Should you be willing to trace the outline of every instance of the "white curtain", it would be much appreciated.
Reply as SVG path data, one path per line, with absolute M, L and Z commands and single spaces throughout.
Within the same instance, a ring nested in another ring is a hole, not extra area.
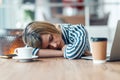
M 23 0 L 11 0 L 13 1 L 9 0 L 2 0 L 2 4 L 0 6 L 0 28 L 15 28 L 16 26 L 17 21 L 19 21 L 20 14 L 19 11 L 19 3 Z

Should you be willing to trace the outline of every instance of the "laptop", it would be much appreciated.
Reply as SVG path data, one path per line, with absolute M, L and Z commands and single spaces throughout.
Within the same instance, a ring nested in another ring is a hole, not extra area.
M 120 34 L 119 36 L 120 30 L 120 19 L 117 24 L 116 33 L 115 31 L 114 39 L 112 45 L 111 50 L 109 54 L 111 55 L 107 56 L 107 61 L 120 61 Z M 83 56 L 85 57 L 80 57 L 83 59 L 92 60 L 92 56 Z

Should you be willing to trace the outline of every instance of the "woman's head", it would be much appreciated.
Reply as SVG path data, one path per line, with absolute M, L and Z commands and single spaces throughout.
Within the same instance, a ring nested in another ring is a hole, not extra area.
M 45 22 L 36 21 L 32 22 L 28 24 L 23 32 L 23 40 L 26 45 L 37 48 L 42 48 L 43 43 L 42 45 L 43 40 L 42 42 L 43 39 L 42 38 L 43 36 L 41 35 L 43 35 L 47 34 L 45 35 L 50 34 L 48 35 L 52 34 L 56 34 L 60 35 L 61 33 L 60 32 L 53 24 L 46 22 Z

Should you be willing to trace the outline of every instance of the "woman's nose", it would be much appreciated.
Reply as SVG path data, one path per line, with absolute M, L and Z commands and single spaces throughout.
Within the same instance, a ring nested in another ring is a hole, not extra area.
M 50 44 L 50 48 L 55 49 L 57 48 L 57 44 L 53 42 L 51 43 Z

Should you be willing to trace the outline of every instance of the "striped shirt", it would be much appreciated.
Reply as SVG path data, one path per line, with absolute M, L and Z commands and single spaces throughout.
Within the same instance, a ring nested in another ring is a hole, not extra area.
M 73 25 L 71 24 L 60 24 L 60 27 L 62 31 L 62 37 L 64 41 L 66 46 L 64 52 L 64 58 L 73 59 L 77 59 L 81 58 L 81 57 L 85 52 L 86 51 L 90 51 L 90 47 L 88 38 L 88 34 L 84 26 L 80 24 Z

